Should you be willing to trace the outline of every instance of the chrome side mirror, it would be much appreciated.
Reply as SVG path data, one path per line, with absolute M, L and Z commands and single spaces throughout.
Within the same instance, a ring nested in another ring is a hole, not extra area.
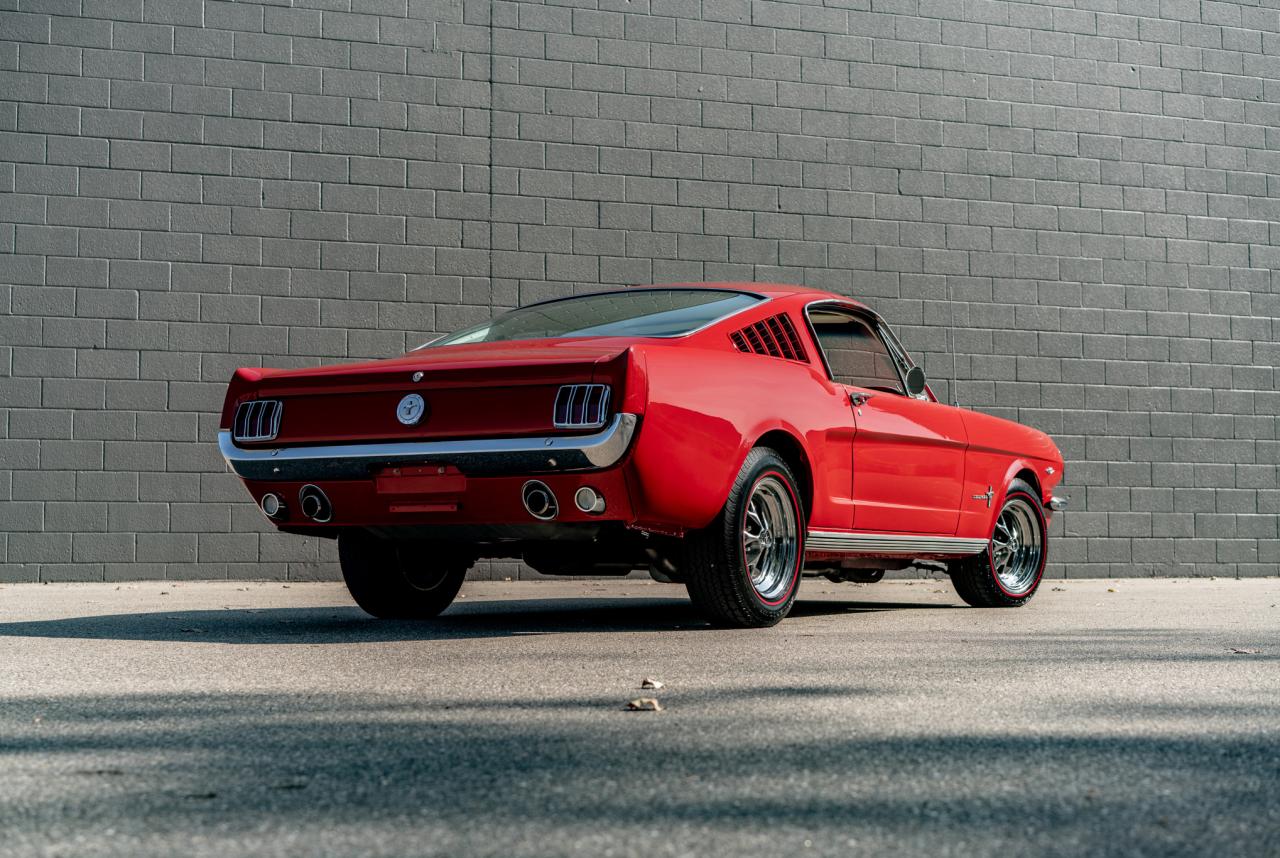
M 914 366 L 906 373 L 906 381 L 907 393 L 912 396 L 918 396 L 925 391 L 926 383 L 926 379 L 924 371 L 920 366 Z

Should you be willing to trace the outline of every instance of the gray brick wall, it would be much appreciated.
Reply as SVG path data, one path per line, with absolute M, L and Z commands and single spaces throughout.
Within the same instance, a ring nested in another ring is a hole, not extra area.
M 332 546 L 268 532 L 212 444 L 223 386 L 236 365 L 294 365 L 387 355 L 515 304 L 604 284 L 707 279 L 799 281 L 864 298 L 893 320 L 936 379 L 952 372 L 943 346 L 953 306 L 960 401 L 1047 429 L 1066 453 L 1073 510 L 1055 525 L 1057 575 L 1274 575 L 1280 567 L 1276 347 L 1280 286 L 1280 10 L 1245 3 L 1147 0 L 1018 3 L 995 0 L 849 0 L 815 3 L 726 0 L 588 0 L 570 5 L 476 0 L 298 0 L 290 6 L 208 0 L 0 0 L 0 580 L 333 576 Z

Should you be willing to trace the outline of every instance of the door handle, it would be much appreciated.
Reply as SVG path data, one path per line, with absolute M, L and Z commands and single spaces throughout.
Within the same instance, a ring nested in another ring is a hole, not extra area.
M 855 392 L 851 391 L 849 394 L 849 398 L 850 404 L 854 407 L 859 407 L 865 404 L 874 394 L 867 392 Z

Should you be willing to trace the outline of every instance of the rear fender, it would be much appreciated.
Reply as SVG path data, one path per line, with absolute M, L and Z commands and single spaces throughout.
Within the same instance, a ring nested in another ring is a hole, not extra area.
M 219 425 L 220 429 L 230 429 L 236 408 L 241 401 L 249 397 L 263 377 L 264 371 L 257 368 L 243 367 L 236 370 L 229 383 L 222 410 Z
M 647 374 L 648 400 L 630 465 L 635 471 L 637 526 L 672 531 L 706 527 L 721 510 L 746 457 L 759 438 L 771 431 L 783 431 L 795 440 L 807 462 L 815 462 L 815 440 L 825 437 L 825 431 L 817 428 L 834 420 L 848 424 L 848 408 L 832 394 L 829 405 L 811 365 L 782 359 L 692 347 L 645 346 L 643 362 Z M 814 485 L 815 506 L 827 490 L 821 485 Z

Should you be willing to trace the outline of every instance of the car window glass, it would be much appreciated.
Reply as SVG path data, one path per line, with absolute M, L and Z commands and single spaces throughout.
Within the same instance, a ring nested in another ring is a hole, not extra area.
M 850 315 L 827 312 L 812 312 L 810 318 L 816 337 L 823 351 L 834 380 L 842 384 L 865 388 L 889 389 L 900 393 L 904 392 L 892 358 L 885 345 L 865 321 Z
M 433 342 L 427 347 L 510 340 L 602 336 L 672 337 L 688 333 L 762 300 L 759 296 L 725 290 L 701 289 L 638 289 L 632 291 L 592 294 L 537 304 L 511 311 L 484 323 Z

